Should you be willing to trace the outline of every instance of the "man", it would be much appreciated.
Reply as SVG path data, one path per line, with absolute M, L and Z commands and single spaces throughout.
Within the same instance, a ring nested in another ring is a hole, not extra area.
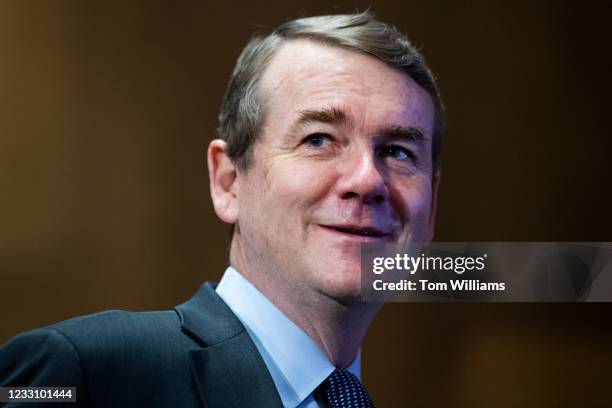
M 253 39 L 239 56 L 220 111 L 219 139 L 212 141 L 207 152 L 211 195 L 216 213 L 224 221 L 234 225 L 229 265 L 218 287 L 206 283 L 192 299 L 168 312 L 133 313 L 113 311 L 82 317 L 18 336 L 0 349 L 0 386 L 76 386 L 77 402 L 81 406 L 334 407 L 372 406 L 367 394 L 360 384 L 360 346 L 368 326 L 381 304 L 360 302 L 360 244 L 368 242 L 430 241 L 433 231 L 443 120 L 442 104 L 434 81 L 420 54 L 394 29 L 363 14 L 307 18 L 285 23 L 267 37 Z

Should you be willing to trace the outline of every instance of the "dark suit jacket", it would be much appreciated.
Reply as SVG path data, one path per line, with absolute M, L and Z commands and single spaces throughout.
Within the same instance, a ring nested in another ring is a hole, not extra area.
M 0 348 L 0 386 L 77 386 L 77 403 L 65 403 L 70 407 L 236 407 L 282 407 L 280 398 L 265 364 L 244 327 L 218 295 L 210 284 L 204 284 L 192 299 L 170 311 L 154 312 L 136 312 L 110 311 L 77 318 L 18 335 Z M 57 408 L 64 404 L 48 403 L 49 406 Z M 23 408 L 23 402 L 14 405 Z M 41 402 L 31 406 L 42 407 Z

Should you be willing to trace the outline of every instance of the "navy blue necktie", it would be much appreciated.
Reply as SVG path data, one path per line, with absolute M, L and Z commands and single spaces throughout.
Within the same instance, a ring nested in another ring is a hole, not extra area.
M 336 369 L 322 384 L 324 399 L 330 408 L 375 408 L 365 389 L 355 375 L 344 369 Z

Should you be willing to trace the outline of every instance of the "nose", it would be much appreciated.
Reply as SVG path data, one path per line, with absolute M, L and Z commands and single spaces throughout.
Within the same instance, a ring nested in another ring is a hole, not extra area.
M 386 183 L 385 176 L 377 166 L 376 158 L 373 151 L 361 151 L 346 157 L 338 166 L 341 175 L 337 185 L 339 194 L 342 199 L 356 199 L 368 204 L 378 204 L 383 203 L 388 200 L 389 191 Z

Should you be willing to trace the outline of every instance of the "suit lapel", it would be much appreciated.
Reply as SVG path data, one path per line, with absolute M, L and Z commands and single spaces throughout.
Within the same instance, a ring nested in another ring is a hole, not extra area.
M 212 285 L 205 283 L 193 298 L 176 308 L 181 320 L 182 330 L 203 346 L 189 351 L 193 374 L 203 406 L 207 408 L 224 407 L 232 408 L 253 407 L 283 407 L 275 386 L 262 358 L 243 325 L 216 293 Z

